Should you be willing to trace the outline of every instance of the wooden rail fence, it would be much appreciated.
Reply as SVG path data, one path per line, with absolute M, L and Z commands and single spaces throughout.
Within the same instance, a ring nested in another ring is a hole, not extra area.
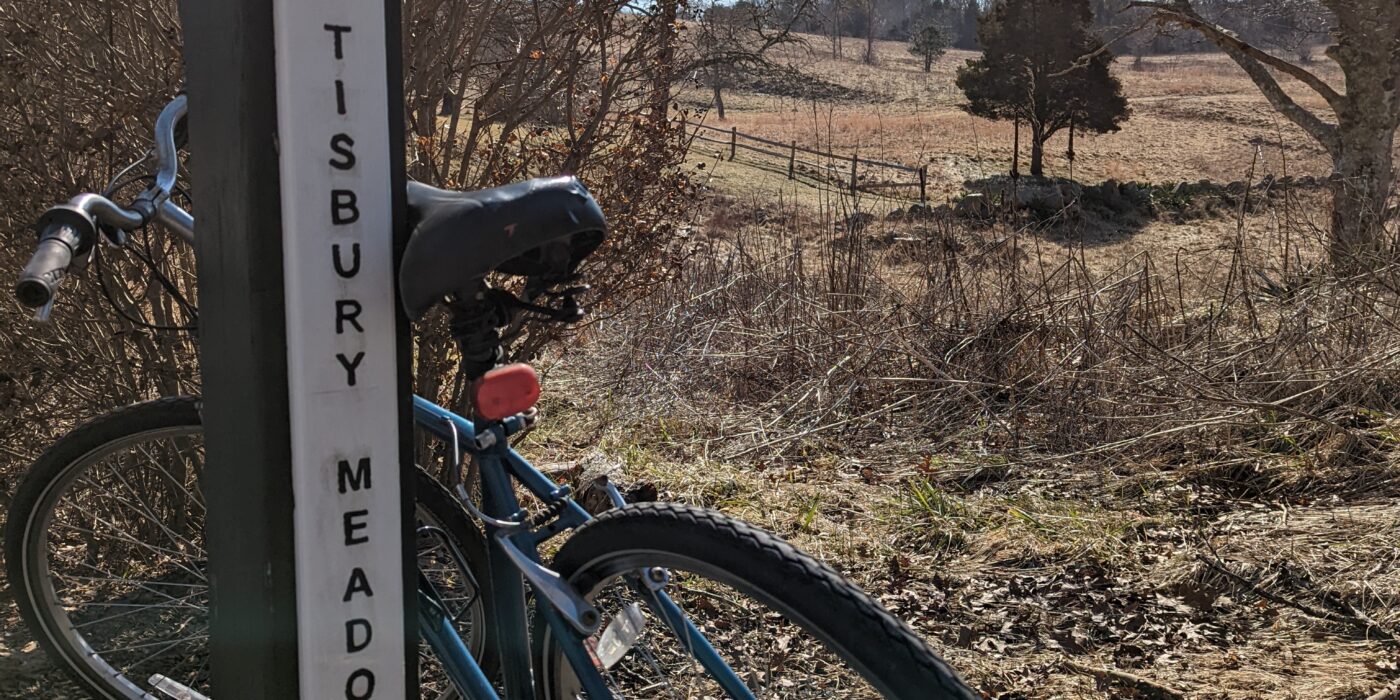
M 857 154 L 845 155 L 826 152 L 800 146 L 795 141 L 786 143 L 740 132 L 734 126 L 727 129 L 698 123 L 686 123 L 691 137 L 697 141 L 728 147 L 728 160 L 734 161 L 740 149 L 785 162 L 788 179 L 796 179 L 799 174 L 814 176 L 844 186 L 853 194 L 861 190 L 900 188 L 917 188 L 919 202 L 927 202 L 928 184 L 927 166 L 914 167 L 882 161 L 860 158 Z M 897 173 L 901 176 L 915 176 L 904 180 L 867 177 L 862 181 L 860 170 L 863 166 L 870 175 L 872 170 Z M 798 153 L 826 159 L 826 163 L 813 163 L 799 159 Z M 848 162 L 849 172 L 844 168 Z

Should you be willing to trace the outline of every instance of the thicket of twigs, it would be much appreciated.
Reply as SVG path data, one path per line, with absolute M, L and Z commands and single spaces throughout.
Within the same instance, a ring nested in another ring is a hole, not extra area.
M 1393 637 L 1400 624 L 1393 499 L 1400 494 L 1400 324 L 1400 294 L 1393 267 L 1342 280 L 1325 268 L 1323 235 L 1283 209 L 1316 206 L 1310 201 L 1276 203 L 1212 243 L 1190 251 L 1163 245 L 1129 257 L 1076 243 L 1075 225 L 1005 222 L 974 228 L 956 220 L 886 221 L 812 213 L 763 201 L 718 200 L 697 230 L 694 254 L 679 276 L 619 315 L 599 321 L 587 350 L 566 354 L 563 371 L 546 379 L 567 404 L 602 415 L 581 420 L 564 411 L 563 451 L 603 436 L 630 479 L 649 482 L 664 494 L 735 512 L 825 555 L 917 628 L 992 697 L 1361 697 L 1392 676 Z M 1300 671 L 1295 659 L 1307 657 L 1328 671 Z
M 7 290 L 35 246 L 33 223 L 44 209 L 82 191 L 102 191 L 126 165 L 140 158 L 150 144 L 150 130 L 161 107 L 179 88 L 181 77 L 178 19 L 174 2 L 137 1 L 127 5 L 36 0 L 0 4 L 0 214 L 0 266 Z M 145 322 L 183 327 L 190 320 L 134 258 L 102 252 L 94 267 L 66 284 L 51 326 L 38 325 L 12 300 L 0 304 L 0 491 L 7 494 L 30 459 L 78 420 L 94 416 L 103 409 L 160 394 L 190 393 L 195 379 L 194 348 L 188 334 L 147 332 L 109 310 L 95 273 L 102 272 L 110 294 Z M 193 266 L 188 253 L 137 234 L 138 246 L 185 288 L 193 281 Z M 141 182 L 123 189 L 127 197 L 139 192 Z
M 432 184 L 462 189 L 489 187 L 530 177 L 572 172 L 582 176 L 609 214 L 613 236 L 595 260 L 596 302 L 622 302 L 646 289 L 674 263 L 667 246 L 673 238 L 670 217 L 692 194 L 678 167 L 681 143 L 667 123 L 647 116 L 669 75 L 659 70 L 674 33 L 668 23 L 640 12 L 622 12 L 618 0 L 532 6 L 501 0 L 470 2 L 411 0 L 403 6 L 410 176 Z M 0 225 L 0 269 L 17 275 L 33 246 L 32 223 L 45 208 L 82 191 L 101 191 L 149 149 L 153 119 L 182 85 L 180 26 L 176 0 L 139 0 L 129 3 L 80 3 L 67 0 L 19 0 L 0 5 Z M 150 330 L 142 324 L 186 328 L 194 320 L 133 251 L 102 251 L 96 266 L 66 283 L 50 325 L 36 324 L 13 303 L 0 304 L 0 477 L 6 481 L 73 422 L 142 398 L 199 391 L 195 339 L 191 332 Z M 423 323 L 416 354 L 422 392 L 454 404 L 462 395 L 444 318 Z M 195 300 L 192 254 L 159 230 L 137 233 L 136 246 L 173 285 Z M 520 351 L 531 353 L 547 338 L 538 336 L 524 340 Z M 217 167 L 190 153 L 186 168 Z M 133 181 L 118 192 L 132 197 L 144 183 Z
M 644 395 L 643 411 L 700 416 L 704 408 L 740 407 L 698 419 L 722 456 L 798 454 L 815 445 L 850 447 L 896 436 L 924 454 L 953 455 L 945 474 L 985 474 L 987 468 L 1056 470 L 1067 465 L 1132 463 L 1184 468 L 1239 494 L 1400 493 L 1399 434 L 1393 417 L 1400 392 L 1400 292 L 1393 267 L 1348 279 L 1332 278 L 1317 257 L 1299 253 L 1299 241 L 1263 240 L 1243 232 L 1208 251 L 1144 253 L 1111 266 L 1086 263 L 1084 248 L 1041 245 L 1041 234 L 1008 224 L 973 233 L 950 221 L 868 230 L 769 207 L 749 208 L 731 203 L 709 225 L 736 235 L 706 239 L 682 275 L 607 327 L 606 381 L 621 382 L 621 395 Z

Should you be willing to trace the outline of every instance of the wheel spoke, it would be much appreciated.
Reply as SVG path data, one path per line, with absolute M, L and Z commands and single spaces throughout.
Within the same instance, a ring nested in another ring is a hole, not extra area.
M 156 609 L 177 609 L 191 607 L 178 604 L 134 604 L 112 603 L 87 603 L 82 607 L 95 606 L 114 608 L 129 608 L 123 612 L 98 618 L 73 625 L 73 629 L 80 629 L 116 619 Z M 192 594 L 181 598 L 183 600 L 197 594 Z M 203 612 L 208 608 L 198 607 L 197 609 Z
M 167 643 L 167 640 L 159 640 L 161 641 L 143 643 L 121 647 L 112 647 L 98 651 L 90 652 L 94 655 L 101 656 L 113 653 L 119 651 L 127 651 L 161 645 Z M 180 638 L 170 641 L 171 646 L 178 643 L 193 641 L 204 640 L 208 638 L 208 634 L 199 634 Z
M 184 545 L 196 551 L 196 554 L 202 558 L 204 556 L 203 549 L 195 544 L 171 531 L 162 520 L 146 509 L 132 504 L 108 491 L 104 493 L 102 488 L 90 482 L 85 476 L 83 480 L 104 496 L 127 508 L 162 530 L 175 546 Z M 125 487 L 138 501 L 140 497 L 124 478 L 121 478 L 119 472 L 114 472 Z
M 629 607 L 642 603 L 648 621 L 635 641 L 615 636 L 627 628 L 610 622 L 584 644 L 608 653 L 603 679 L 615 697 L 656 697 L 671 700 L 728 697 L 793 700 L 839 697 L 854 700 L 876 700 L 888 679 L 865 679 L 856 668 L 872 668 L 871 654 L 901 642 L 884 631 L 901 623 L 888 617 L 872 632 L 868 620 L 886 614 L 873 601 L 811 558 L 783 545 L 775 536 L 738 525 L 713 512 L 673 505 L 628 507 L 577 531 L 554 557 L 559 575 L 586 588 L 580 590 L 598 609 L 603 620 L 616 620 Z M 549 700 L 574 700 L 582 691 L 561 642 L 547 629 L 542 631 L 549 648 L 538 676 Z M 938 690 L 957 686 L 956 679 L 926 676 L 924 669 L 940 666 L 930 651 L 906 646 L 897 652 L 926 662 L 899 672 L 905 676 L 892 686 L 902 696 L 954 697 Z M 670 578 L 658 595 L 634 573 L 659 567 L 670 571 Z M 832 586 L 848 586 L 825 597 L 792 576 L 810 572 Z M 748 551 L 749 560 L 735 559 L 727 553 Z M 710 662 L 710 646 L 724 665 Z
M 107 574 L 108 578 L 102 580 L 111 581 L 116 581 L 134 585 L 139 589 L 156 595 L 174 603 L 179 603 L 181 600 L 153 588 L 145 585 L 146 582 L 140 582 L 122 577 L 84 562 L 79 562 L 78 565 L 100 573 Z M 161 582 L 148 582 L 153 585 L 166 585 Z M 203 610 L 192 606 L 184 606 L 192 609 Z
M 180 559 L 189 560 L 186 555 L 161 548 L 138 539 L 123 529 L 94 515 L 93 519 L 102 524 L 115 533 L 121 535 L 120 540 L 138 546 L 169 557 L 168 562 L 202 581 L 206 581 L 203 574 L 179 563 Z M 62 522 L 60 527 L 95 536 L 101 536 L 98 532 Z

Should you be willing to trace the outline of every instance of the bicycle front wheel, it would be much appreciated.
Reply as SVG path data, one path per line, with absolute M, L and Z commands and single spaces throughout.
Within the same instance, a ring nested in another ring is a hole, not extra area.
M 44 649 L 95 697 L 111 700 L 158 698 L 147 679 L 160 674 L 208 695 L 208 579 L 203 535 L 204 501 L 199 487 L 205 451 L 198 398 L 180 396 L 128 406 L 84 424 L 54 444 L 29 470 L 16 492 L 7 519 L 5 537 L 7 571 L 23 620 Z M 489 609 L 474 581 L 484 582 L 484 539 L 446 489 L 420 470 L 416 484 L 417 520 L 421 528 L 417 545 L 418 565 L 455 618 L 464 642 L 485 668 L 494 668 L 494 655 L 486 643 Z M 423 645 L 419 675 L 425 698 L 454 697 L 445 675 Z
M 929 700 L 972 700 L 979 697 L 909 628 L 844 577 L 774 535 L 712 511 L 672 504 L 638 504 L 607 512 L 581 528 L 557 553 L 553 567 L 599 608 L 604 624 L 599 633 L 583 642 L 617 698 L 744 697 L 725 688 L 714 669 L 707 669 L 697 644 L 665 620 L 674 614 L 643 580 L 662 566 L 670 576 L 662 591 L 696 627 L 733 673 L 728 683 L 741 682 L 755 698 L 889 698 Z M 539 635 L 540 696 L 546 700 L 586 698 L 555 637 L 544 629 Z

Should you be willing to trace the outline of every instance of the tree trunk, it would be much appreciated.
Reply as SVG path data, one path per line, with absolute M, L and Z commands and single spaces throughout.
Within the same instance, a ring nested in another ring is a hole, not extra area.
M 1306 69 L 1255 47 L 1198 13 L 1188 0 L 1130 0 L 1129 7 L 1150 8 L 1161 19 L 1195 29 L 1225 52 L 1249 76 L 1275 110 L 1301 128 L 1328 151 L 1334 163 L 1329 189 L 1333 199 L 1329 252 L 1339 274 L 1355 274 L 1371 266 L 1377 253 L 1396 253 L 1384 250 L 1385 209 L 1394 179 L 1392 156 L 1395 134 L 1400 122 L 1400 100 L 1396 100 L 1396 84 L 1400 79 L 1400 61 L 1395 50 L 1400 47 L 1400 4 L 1393 0 L 1323 0 L 1322 4 L 1334 13 L 1332 33 L 1337 42 L 1325 52 L 1343 70 L 1345 93 Z M 1335 119 L 1324 119 L 1317 111 L 1294 100 L 1278 83 L 1277 72 L 1301 82 L 1324 100 Z
M 867 26 L 866 49 L 864 61 L 867 65 L 877 65 L 877 60 L 874 49 L 875 28 L 876 24 L 875 7 L 875 0 L 868 0 L 867 11 Z
M 667 124 L 673 77 L 672 72 L 675 66 L 675 39 L 679 0 L 663 0 L 661 4 L 658 56 L 649 96 L 650 110 L 649 118 L 656 127 Z
M 1043 157 L 1045 136 L 1039 128 L 1035 128 L 1032 133 L 1031 144 L 1030 169 L 1030 175 L 1033 177 L 1043 177 Z
M 414 135 L 421 138 L 432 138 L 435 134 L 436 117 L 438 100 L 427 91 L 418 94 L 410 111 L 410 121 Z M 436 174 L 433 169 L 434 159 L 422 153 L 424 148 L 418 145 L 418 139 L 412 139 L 407 147 L 416 152 L 412 158 L 408 173 L 411 178 L 426 182 L 433 182 Z
M 842 16 L 840 0 L 834 0 L 834 10 L 832 23 L 833 58 L 842 58 L 841 35 L 841 18 Z
M 923 67 L 923 71 L 927 73 L 931 72 L 932 58 L 932 54 L 925 54 L 924 58 Z
M 718 81 L 712 84 L 713 95 L 713 99 L 717 113 L 718 120 L 725 121 L 725 108 L 720 85 Z
M 1335 157 L 1329 187 L 1333 202 L 1331 225 L 1331 258 L 1341 272 L 1348 273 L 1368 269 L 1378 261 L 1373 259 L 1382 252 L 1386 205 L 1394 178 L 1393 153 L 1395 130 L 1384 125 L 1373 127 L 1351 124 L 1344 121 L 1339 127 L 1340 151 Z

